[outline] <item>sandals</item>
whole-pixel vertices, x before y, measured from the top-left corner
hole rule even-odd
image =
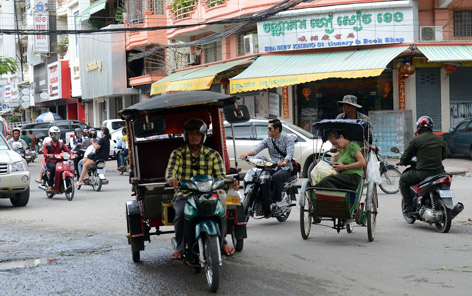
[[[232,256],[235,252],[235,249],[229,245],[227,244],[226,244],[222,246],[221,250],[223,251],[224,255],[226,255],[228,257]]]
[[[175,249],[171,256],[172,259],[175,260],[181,260],[183,256],[182,255],[181,253],[176,250]]]
[[[35,180],[35,182],[41,184],[42,182],[42,180],[40,178],[39,180]]]
[[[83,184],[83,182],[77,182],[76,185],[76,187],[82,186]]]

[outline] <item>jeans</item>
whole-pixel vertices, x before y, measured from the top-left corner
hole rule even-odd
[[[128,149],[127,149],[123,150],[123,151],[119,153],[118,157],[119,161],[119,167],[123,167],[125,163],[125,158],[128,154]]]
[[[78,162],[78,166],[79,178],[81,173],[82,172],[83,164],[83,159],[82,159]]]

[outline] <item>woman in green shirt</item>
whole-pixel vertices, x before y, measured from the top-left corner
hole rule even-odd
[[[361,181],[366,162],[363,155],[362,155],[360,146],[355,142],[348,141],[339,131],[333,130],[328,133],[328,139],[335,148],[339,149],[339,161],[331,164],[338,174],[326,177],[317,184],[316,187],[346,189],[355,191]]]

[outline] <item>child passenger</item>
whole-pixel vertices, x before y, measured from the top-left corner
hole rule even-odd
[[[363,155],[362,155],[360,146],[356,143],[346,139],[340,131],[333,130],[328,132],[328,139],[335,148],[339,149],[339,158],[338,162],[332,162],[333,167],[338,174],[326,177],[317,184],[315,187],[345,189],[355,191],[361,181],[365,165],[366,167],[366,162]]]

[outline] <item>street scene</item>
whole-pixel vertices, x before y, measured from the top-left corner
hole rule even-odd
[[[472,178],[472,0],[108,0],[0,0],[0,283],[0,295],[200,295],[215,293],[226,295],[469,295],[472,270],[472,205],[470,189]]]

